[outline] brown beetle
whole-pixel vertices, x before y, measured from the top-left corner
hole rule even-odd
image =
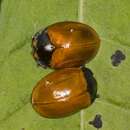
[[[81,66],[88,62],[96,56],[94,55],[96,55],[100,45],[100,41],[99,37],[94,29],[93,29],[89,26],[82,23],[66,21],[67,22],[61,22],[53,24],[49,26],[42,31],[37,32],[33,37],[32,41],[32,45],[33,51],[32,53],[35,60],[36,60],[37,64],[45,68],[48,67],[54,68],[56,69],[60,68],[77,67]]]
[[[94,78],[92,73],[89,69],[85,68],[64,68],[66,69],[57,70],[49,74],[39,81],[38,83],[33,90],[32,95],[32,104],[34,109],[42,116],[49,118],[58,118],[67,116],[72,114],[82,109],[87,107],[92,104],[93,101],[95,100],[97,91],[97,84],[95,79]]]

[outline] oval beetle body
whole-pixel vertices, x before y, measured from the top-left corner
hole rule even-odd
[[[37,63],[39,65],[45,68],[48,67],[56,69],[63,68],[74,67],[78,67],[83,65],[86,63],[87,63],[95,57],[98,51],[100,45],[100,41],[99,37],[94,29],[93,29],[89,26],[82,23],[76,22],[67,21],[65,22],[61,22],[53,24],[49,26],[43,30],[38,32],[33,36],[32,43],[33,53],[32,51],[33,56]]]
[[[95,100],[97,91],[97,85],[96,81],[93,76],[93,75],[89,69],[83,68],[64,68],[66,69],[57,70],[49,74],[39,81],[33,90],[32,95],[32,105],[33,107],[41,116],[49,118],[58,118],[67,116],[72,114],[78,111],[91,105],[94,100]]]

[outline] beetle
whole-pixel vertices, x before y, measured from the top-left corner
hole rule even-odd
[[[88,25],[78,22],[68,21],[64,21],[66,22],[61,22],[55,23],[38,32],[33,36],[32,41],[32,54],[38,65],[39,65],[44,68],[50,67],[51,68],[58,69],[72,67],[78,67],[83,65],[86,63],[87,63],[95,57],[99,49],[100,44],[100,40],[98,35],[94,29]]]
[[[97,83],[94,77],[92,72],[88,69],[84,67],[82,68],[69,68],[59,69],[52,72],[40,80],[36,85],[33,90],[31,100],[32,105],[36,112],[38,112],[41,116],[49,118],[59,118],[63,117],[68,116],[76,112],[80,111],[80,110],[89,106],[93,103],[96,97],[97,91]]]

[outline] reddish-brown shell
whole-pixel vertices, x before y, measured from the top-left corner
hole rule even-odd
[[[98,48],[99,50],[99,45],[100,41],[98,36],[96,32],[89,26],[87,25],[75,22],[63,22],[55,24],[54,24],[48,28],[48,34],[52,43],[55,47],[56,45],[57,50],[53,53],[51,63],[50,63],[52,67],[67,67],[80,66],[85,63],[90,61],[96,55]]]
[[[72,114],[80,110],[89,106],[92,102],[91,94],[90,93],[88,87],[89,87],[85,78],[83,71],[79,68],[65,68],[67,69],[63,69],[55,71],[49,74],[39,81],[38,83],[33,90],[32,95],[32,104],[34,109],[42,116],[49,118],[57,118],[67,116]]]
[[[94,29],[87,25],[82,23],[66,21],[67,22],[61,22],[53,24],[47,27],[43,33],[47,33],[50,42],[54,48],[53,52],[49,55],[51,55],[47,66],[51,67],[52,68],[61,68],[74,67],[78,67],[83,65],[86,63],[87,63],[95,57],[98,51],[100,44],[100,40],[98,35]],[[33,41],[34,46],[38,46],[36,44],[37,40],[33,40]],[[35,54],[37,56],[33,57],[37,59],[38,56]],[[46,56],[45,54],[44,57]],[[46,61],[41,61],[44,62]],[[40,34],[41,36],[41,33]]]

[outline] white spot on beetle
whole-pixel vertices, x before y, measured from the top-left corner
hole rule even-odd
[[[44,50],[51,51],[54,49],[54,46],[50,44],[49,44],[43,47],[46,49]]]

